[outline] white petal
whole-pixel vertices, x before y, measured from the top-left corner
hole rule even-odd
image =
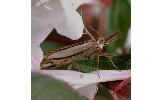
[[[74,71],[66,70],[39,70],[39,73],[41,73],[58,79],[68,83],[70,85],[80,93],[80,94],[85,96],[91,100],[93,100],[94,97],[97,91],[96,88],[97,90],[97,85],[99,82],[103,82],[119,80],[123,80],[129,78],[131,76],[130,71],[131,70],[124,70],[120,71],[116,70],[99,70],[100,79],[98,76],[97,71],[95,71],[91,73],[83,73]]]
[[[69,38],[73,40],[79,39],[81,37],[83,33],[83,29],[84,27],[82,18],[76,10],[72,7],[71,3],[67,0],[60,0],[61,3],[63,8],[63,11],[62,11],[64,15],[63,18],[60,19],[61,21],[55,24],[57,30],[60,34]]]
[[[113,81],[118,80],[123,80],[129,78],[131,76],[130,71],[131,70],[124,70],[120,71],[116,70],[99,70],[100,79],[98,76],[96,71],[91,73],[83,73],[74,71],[66,70],[51,70],[45,71],[47,70],[43,70],[41,71],[40,72],[40,73],[48,75],[52,77],[54,77],[64,81],[68,83],[73,86],[74,86],[74,88],[79,88],[83,87],[87,85],[94,84],[101,82]],[[77,87],[76,86],[77,84]]]
[[[95,95],[97,92],[98,88],[97,84],[93,84],[80,88],[78,88],[77,91],[82,95],[86,97],[90,100],[93,100]]]
[[[40,62],[42,58],[42,52],[38,46],[41,44],[53,29],[54,28],[56,28],[58,32],[62,35],[72,39],[74,40],[79,38],[82,36],[83,32],[83,26],[84,28],[83,22],[81,17],[73,6],[77,5],[76,7],[86,2],[75,3],[73,4],[74,1],[62,0],[32,0],[31,7],[32,5],[32,18],[31,22],[32,26],[31,42],[32,52],[32,62],[34,61],[37,66]],[[38,53],[37,50],[38,48]],[[37,57],[39,56],[40,58]],[[36,51],[34,51],[35,49]]]
[[[99,70],[99,72],[100,78],[97,79],[100,79],[96,81],[101,82],[112,81],[119,80],[123,80],[128,78],[131,77],[131,70],[120,70],[122,71],[116,70]],[[96,75],[97,73],[97,71],[95,71],[90,74],[92,74]]]
[[[54,12],[46,9],[43,5],[36,6],[37,3],[38,5],[39,0],[32,0],[31,7],[32,5],[32,10],[31,10],[32,12],[31,17],[32,15],[31,20],[31,32],[32,32],[31,36],[32,34],[31,38],[32,36],[31,41],[32,39],[31,44],[33,49],[35,46],[39,46],[42,41],[43,43],[43,40],[47,37],[54,27],[53,24],[55,23],[51,20],[53,20],[55,16],[58,17],[56,16],[58,15],[54,15]],[[59,2],[55,2],[53,5],[55,8],[58,4],[58,6],[60,5]],[[54,11],[58,13],[60,13],[56,11],[58,10]]]
[[[99,0],[70,0],[72,5],[74,6],[72,7],[76,10],[80,5],[85,4],[89,4],[93,5],[99,2],[97,1]]]
[[[56,28],[57,32],[62,35],[74,40],[75,40],[81,37],[83,33],[83,27],[84,27],[82,19],[78,12],[74,8],[71,4],[73,2],[66,0],[48,0],[48,6],[47,4],[39,3],[41,1],[39,0],[32,0],[32,45],[34,45],[42,42],[48,35],[53,29],[54,28]],[[40,38],[36,38],[35,40],[35,36]],[[51,10],[47,9],[50,8]],[[41,0],[42,1],[44,0]]]
[[[32,60],[31,58],[32,62],[31,60],[32,64],[32,71],[39,71],[40,69],[40,62],[42,61],[43,57],[43,52],[39,46],[38,46],[34,48],[33,48],[31,52],[31,56]]]
[[[82,19],[78,13],[71,7],[73,6],[69,4],[72,3],[66,0],[66,2],[63,0],[62,1],[56,0],[32,0],[32,18],[31,22],[32,26],[31,32],[32,31],[31,37],[32,57],[32,66],[34,65],[38,67],[39,64],[42,59],[42,55],[43,53],[39,46],[45,39],[53,29],[54,28],[56,28],[58,32],[62,35],[70,38],[75,40],[81,37],[83,33],[83,23]],[[44,3],[48,3],[49,4],[44,4]]]

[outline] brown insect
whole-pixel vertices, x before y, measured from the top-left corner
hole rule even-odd
[[[111,55],[104,50],[105,46],[109,45],[113,40],[117,40],[119,38],[120,34],[120,32],[118,31],[114,32],[109,36],[104,34],[100,34],[98,38],[94,38],[96,37],[89,33],[94,31],[97,35],[99,33],[93,29],[90,26],[89,28],[90,32],[85,28],[86,32],[92,39],[79,43],[78,43],[63,47],[47,53],[48,54],[45,54],[43,59],[40,65],[41,67],[41,69],[53,69],[61,66],[65,64],[69,64],[70,66],[67,68],[69,69],[73,66],[73,62],[76,60],[82,59],[93,58],[97,57],[97,72],[98,70],[99,60],[99,56],[102,56],[109,57],[111,62],[112,62],[113,66],[118,69],[113,62],[110,56]]]

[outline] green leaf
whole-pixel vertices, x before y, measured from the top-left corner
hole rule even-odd
[[[40,44],[42,45],[40,45],[43,52],[46,53],[57,48],[63,47],[63,45],[59,43],[52,42],[44,41],[44,42]]]
[[[32,84],[31,87],[31,93],[32,97],[31,95],[32,100],[88,100],[85,97],[81,96],[74,90],[65,83],[59,80],[46,76],[34,73],[32,73],[31,84]]]
[[[74,69],[77,70],[81,71],[82,72],[90,72],[95,71],[97,70],[96,59],[94,58],[95,59],[87,60],[76,60],[74,63]],[[130,55],[126,55],[122,54],[124,55],[114,56],[111,57],[115,65],[121,70],[126,70],[130,69],[131,65],[131,57]],[[99,63],[99,69],[106,70],[114,70],[112,69],[116,70],[116,69],[113,65],[111,61],[110,62],[109,58],[102,56],[101,58],[100,56]]]
[[[99,84],[98,87],[98,91],[96,95],[101,96],[102,96],[102,100],[113,100],[113,98],[111,94],[107,88],[101,84]]]
[[[122,48],[124,45],[127,38],[129,27],[130,29],[131,23],[131,9],[130,0],[113,0],[112,2],[112,6],[111,4],[108,18],[109,19],[108,22],[109,26],[108,24],[108,33],[111,33],[117,30],[120,30],[121,32],[121,34],[122,38],[117,41],[115,41],[112,43],[111,43],[109,47],[110,47],[109,50],[111,52],[115,52],[116,49],[120,47]]]

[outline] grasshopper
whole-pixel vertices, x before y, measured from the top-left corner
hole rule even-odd
[[[82,59],[93,58],[97,57],[97,72],[98,70],[99,60],[99,56],[102,56],[109,57],[114,67],[116,67],[118,69],[113,62],[110,56],[108,55],[110,54],[106,52],[104,48],[105,48],[105,46],[109,45],[113,40],[117,40],[119,38],[120,34],[120,32],[118,31],[114,32],[109,36],[102,34],[97,38],[95,38],[85,27],[86,32],[92,39],[82,42],[73,44],[68,46],[66,46],[62,48],[57,49],[47,53],[48,54],[45,54],[42,61],[40,65],[41,67],[41,69],[48,69],[48,70],[56,68],[66,64],[68,64],[70,65],[68,69],[70,69],[72,66],[74,61],[77,60]],[[93,29],[90,27],[89,26],[90,31],[93,31],[98,34],[98,32]]]

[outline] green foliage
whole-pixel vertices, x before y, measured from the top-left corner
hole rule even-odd
[[[63,46],[64,45],[62,45],[58,43],[50,42],[45,41],[40,45],[44,53],[48,53],[47,52],[52,50]]]
[[[97,95],[102,96],[104,98],[101,100],[113,100],[113,98],[109,91],[104,85],[100,84],[98,86],[98,90]]]
[[[96,63],[96,59],[92,59],[90,60],[78,60],[74,62],[74,68],[82,72],[89,72],[96,71],[96,65],[97,67]],[[121,55],[117,56],[113,56],[111,57],[115,65],[121,70],[126,70],[130,69],[130,65],[131,61],[130,60],[131,56],[129,55]],[[115,69],[113,70],[117,69],[112,65],[112,63],[109,59],[109,58],[102,56],[104,57],[100,57],[99,64],[99,69],[106,70],[111,70]]]
[[[108,18],[109,19],[108,22],[109,26],[108,24],[108,32],[106,33],[111,33],[117,30],[120,30],[121,32],[122,38],[120,40],[116,41],[115,41],[112,43],[110,45],[109,51],[114,52],[115,52],[116,49],[120,47],[123,47],[125,43],[127,37],[128,31],[131,25],[131,9],[130,0],[112,0],[112,6],[111,4]]]
[[[32,83],[31,90],[32,88],[31,92],[32,91],[31,95],[32,100],[88,100],[85,97],[81,96],[74,90],[65,83],[59,80],[42,75],[34,73],[32,73],[32,77],[31,81]]]

